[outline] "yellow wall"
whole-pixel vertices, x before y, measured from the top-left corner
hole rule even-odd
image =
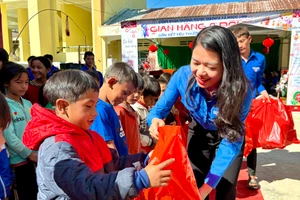
[[[8,29],[8,24],[7,17],[6,4],[1,4],[0,6],[1,10],[2,20],[2,34],[3,44],[3,48],[9,53],[10,53],[11,47],[10,42],[11,44],[11,42]]]
[[[111,41],[109,45],[108,46],[108,51],[107,49],[109,57],[113,58],[113,59],[118,61],[122,61],[121,48],[121,40],[114,40],[116,41]]]
[[[69,19],[69,23],[70,37],[66,36],[65,32],[66,24],[66,16],[65,14],[61,14],[61,18],[63,41],[63,43],[64,41],[66,46],[70,46],[85,45],[85,38],[84,33],[86,36],[86,45],[88,46],[92,46],[92,26],[91,13],[76,6],[69,4],[65,4],[61,6],[61,10],[67,14],[70,18]],[[75,23],[70,19],[71,17],[75,22]],[[77,23],[78,27],[76,25]]]
[[[27,25],[19,37],[20,58],[21,61],[26,61],[27,59],[30,55],[30,49],[29,30],[29,26]],[[28,9],[19,8],[17,11],[18,15],[18,28],[19,32],[22,30],[28,19]]]
[[[57,21],[55,20],[57,11],[47,10],[44,9],[56,9],[56,0],[31,0],[27,2],[30,9],[28,9],[28,18],[34,16],[29,23],[29,29],[31,54],[36,56],[40,56],[46,54],[52,54],[56,61],[56,49],[58,45]],[[36,15],[39,11],[40,13]]]
[[[146,0],[129,0],[131,1],[123,0],[112,0],[106,1],[92,0],[92,18],[93,40],[93,51],[95,55],[95,62],[97,69],[103,72],[107,67],[106,59],[111,56],[115,59],[114,55],[121,60],[121,48],[116,44],[113,42],[109,42],[104,38],[99,36],[101,25],[106,21],[122,10],[127,8],[134,9],[142,9],[146,8]]]

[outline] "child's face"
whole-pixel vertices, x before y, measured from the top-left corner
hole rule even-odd
[[[131,82],[125,82],[121,84],[112,80],[112,82],[111,84],[109,79],[108,84],[110,84],[110,89],[107,93],[107,98],[111,105],[116,106],[118,105],[127,99],[128,96],[132,94],[135,90],[135,87],[133,83]]]
[[[137,91],[127,97],[126,102],[130,104],[134,104],[140,99],[142,92],[142,90],[138,90],[140,91]]]
[[[150,107],[154,106],[158,99],[158,97],[155,97],[151,95],[149,95],[145,97],[141,96],[143,97],[141,97],[142,101],[146,106]]]
[[[96,107],[97,102],[99,93],[92,90],[89,90],[83,97],[75,102],[71,103],[69,103],[66,101],[62,99],[63,100],[57,100],[57,106],[56,104],[58,114],[57,115],[62,118],[69,122],[78,126],[85,130],[89,130],[90,127],[94,121],[95,117],[97,116]]]
[[[160,98],[166,89],[167,85],[164,83],[160,83],[161,92],[159,98]]]
[[[18,75],[13,78],[8,84],[4,84],[7,89],[7,92],[15,96],[23,96],[26,92],[28,89],[29,79],[28,74],[24,73],[20,74],[22,75]]]
[[[250,49],[250,44],[252,40],[252,37],[251,36],[245,37],[247,36],[243,35],[242,36],[238,38],[236,37],[238,43],[239,49],[241,54],[243,54],[249,51]]]
[[[86,65],[89,66],[93,66],[94,64],[94,56],[90,55],[91,56],[87,56],[84,60]]]
[[[50,69],[47,69],[44,65],[43,63],[38,60],[34,60],[32,63],[31,68],[33,76],[34,74],[35,79],[43,79],[47,78],[47,75]]]

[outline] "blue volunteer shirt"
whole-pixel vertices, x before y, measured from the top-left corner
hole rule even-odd
[[[196,103],[193,108],[187,104],[186,97],[185,93],[187,88],[189,79],[192,74],[190,66],[183,66],[173,76],[168,84],[166,89],[164,93],[155,106],[151,109],[149,114],[147,118],[147,122],[150,126],[153,118],[157,118],[164,119],[168,114],[179,96],[182,96],[181,101],[189,111],[194,120],[208,130],[217,130],[214,121],[218,112],[218,108],[215,107],[217,101],[207,101],[205,97],[203,89],[201,89],[196,83],[192,88],[191,95]],[[245,137],[241,137],[239,141],[235,142],[229,142],[226,138],[222,139],[217,152],[214,160],[212,164],[209,172],[206,177],[205,182],[213,188],[215,188],[221,179],[226,170],[231,164],[240,152]],[[243,110],[240,117],[243,122],[247,116],[249,111],[252,98],[251,94],[251,90],[249,88],[246,98],[244,102]]]
[[[49,72],[48,73],[48,78],[49,78],[54,74],[52,73],[59,70],[59,68],[55,67],[56,66],[52,65]]]
[[[245,73],[247,77],[251,84],[252,92],[252,98],[254,98],[258,95],[263,91],[265,90],[265,89],[262,83],[263,74],[266,67],[266,62],[265,57],[261,54],[257,52],[255,52],[251,50],[250,55],[247,61],[247,63],[243,58],[242,61],[242,65]]]
[[[92,69],[93,71],[97,71],[97,72],[99,76],[99,78],[100,88],[103,84],[103,77],[102,73],[96,70],[95,66],[94,68],[93,66]],[[84,66],[80,68],[80,70],[85,71],[89,70],[89,69],[85,64]]]
[[[103,101],[99,99],[96,106],[96,110],[98,114],[90,129],[95,131],[103,137],[105,141],[109,141],[113,140],[120,156],[124,155],[128,155],[128,148],[125,134],[121,126],[120,120],[119,119],[112,105]]]

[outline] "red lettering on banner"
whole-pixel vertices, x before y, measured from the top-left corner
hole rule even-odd
[[[184,25],[177,25],[177,31],[182,31],[184,27],[182,26]]]
[[[232,26],[237,24],[237,22],[232,22],[234,21],[230,22],[229,22],[228,26]]]
[[[191,24],[191,30],[198,30],[198,28],[197,24]]]
[[[152,32],[157,32],[159,30],[157,30],[156,26],[152,26],[148,29]]]
[[[210,23],[210,26],[215,26],[217,24],[214,23]]]
[[[220,22],[219,26],[226,27],[227,27],[227,22]]]
[[[190,28],[189,24],[186,24],[184,28],[184,30],[190,30]]]
[[[203,24],[205,23],[201,23],[199,24],[198,25],[198,29],[201,30],[207,27]]]

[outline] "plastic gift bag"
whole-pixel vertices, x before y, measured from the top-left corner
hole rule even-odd
[[[262,99],[254,99],[252,102],[251,109],[245,122],[246,128],[246,141],[244,155],[248,156],[252,149],[260,147],[266,149],[283,148],[293,143],[298,143],[298,140],[296,136],[296,132],[294,129],[294,125],[290,109],[283,104],[281,100],[277,99],[270,98],[270,103]]]
[[[157,162],[159,163],[164,161],[170,158],[175,158],[175,162],[170,165],[166,168],[172,170],[172,176],[168,186],[164,187],[144,189],[136,200],[189,200],[191,199],[196,200],[200,200],[200,197],[195,178],[188,158],[187,153],[185,148],[186,144],[183,144],[182,137],[185,134],[181,126],[163,126],[158,129],[159,133],[159,139],[153,152],[151,159],[157,156]]]

